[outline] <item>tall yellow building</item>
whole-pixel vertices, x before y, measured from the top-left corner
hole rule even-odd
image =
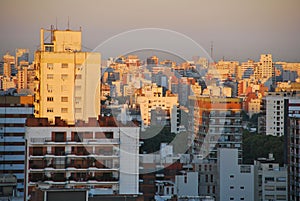
[[[101,61],[100,57],[100,53],[92,52],[83,52],[81,49],[81,31],[61,30],[50,30],[51,37],[50,42],[44,42],[45,29],[41,29],[40,46],[40,50],[36,51],[34,61],[36,74],[35,83],[35,99],[34,103],[35,111],[34,113],[36,117],[46,117],[53,123],[56,116],[59,116],[69,124],[74,124],[78,119],[87,121],[89,117],[97,117],[100,113],[100,65]]]
[[[261,80],[262,82],[263,83],[267,81],[269,79],[273,77],[275,73],[272,59],[272,55],[270,54],[262,54],[260,57],[260,61],[259,61],[257,66],[255,67],[254,74],[255,78]]]

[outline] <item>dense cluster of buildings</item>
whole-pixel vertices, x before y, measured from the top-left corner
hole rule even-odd
[[[33,200],[58,200],[64,194],[64,199],[83,200],[195,200],[203,201],[247,200],[298,200],[300,196],[299,174],[300,118],[300,63],[273,62],[271,54],[263,54],[258,62],[251,60],[244,62],[222,60],[211,64],[204,58],[199,58],[179,64],[170,60],[159,61],[159,56],[151,56],[144,60],[136,55],[126,55],[115,58],[109,58],[106,65],[102,67],[100,53],[82,51],[81,31],[57,30],[52,27],[50,30],[41,29],[40,48],[35,52],[33,64],[29,60],[29,50],[19,48],[14,56],[7,53],[0,64],[1,83],[0,110],[0,199]],[[244,129],[265,135],[285,136],[285,165],[276,163],[272,154],[267,158],[259,158],[252,164],[243,164],[243,133]],[[145,150],[141,153],[140,149],[147,141],[142,134],[151,131],[152,136],[163,134],[167,129],[167,136],[175,136],[171,142],[165,143],[164,139],[156,143],[162,143],[159,150],[152,152]],[[257,116],[257,127],[242,121],[244,114],[250,118]],[[51,38],[45,39],[45,32],[49,32]]]

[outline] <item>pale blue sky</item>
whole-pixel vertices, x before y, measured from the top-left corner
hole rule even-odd
[[[93,49],[107,39],[122,32],[138,28],[159,28],[170,29],[186,35],[194,40],[209,52],[211,40],[214,42],[214,59],[222,58],[242,61],[251,58],[257,60],[261,53],[272,53],[275,60],[300,61],[300,10],[300,0],[189,0],[184,1],[170,0],[94,0],[87,1],[77,0],[53,0],[49,1],[33,0],[22,1],[16,0],[0,0],[0,7],[1,30],[0,39],[0,55],[8,51],[12,51],[16,48],[29,48],[32,54],[39,44],[39,31],[40,27],[49,28],[51,24],[55,25],[57,19],[59,29],[67,29],[67,20],[69,15],[71,29],[78,29],[81,25],[83,32],[83,45]]]

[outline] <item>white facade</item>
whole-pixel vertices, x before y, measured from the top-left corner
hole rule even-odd
[[[26,131],[27,147],[27,170],[26,179],[28,184],[27,191],[31,191],[35,188],[51,188],[58,185],[62,188],[80,188],[82,187],[94,189],[98,192],[114,192],[118,194],[139,194],[139,158],[138,154],[139,146],[139,127],[27,127]],[[64,133],[64,138],[60,140],[56,140],[56,133]],[[75,133],[83,137],[79,139],[73,138]],[[100,137],[106,133],[110,134],[110,138]],[[55,174],[60,175],[60,180],[55,179]],[[110,177],[102,178],[109,173]],[[36,152],[40,148],[41,152]],[[44,174],[41,177],[40,173]]]
[[[219,193],[220,197],[220,201],[241,200],[250,201],[254,201],[254,165],[238,165],[238,149],[232,149],[220,148],[218,154],[219,155],[218,159],[219,179],[220,191]]]
[[[274,163],[274,159],[270,158],[268,159],[258,159],[258,160],[254,162],[258,169],[258,177],[257,181],[258,191],[258,201],[264,201],[275,200],[273,201],[282,200],[287,200],[288,196],[288,187],[287,182],[288,178],[287,173],[287,168],[279,167],[279,163]]]
[[[199,195],[198,188],[198,182],[199,184],[198,177],[199,172],[187,172],[186,174],[182,175],[176,175],[175,180],[176,187],[177,191],[177,196],[197,196]]]
[[[286,128],[287,124],[287,118],[288,116],[293,117],[300,117],[300,99],[299,94],[286,93],[282,92],[281,93],[277,92],[278,93],[270,93],[265,97],[266,99],[266,135],[281,136],[282,136],[287,132]]]
[[[137,95],[136,100],[137,104],[141,105],[140,106],[142,121],[145,126],[150,126],[151,122],[151,110],[160,109],[168,113],[164,118],[170,120],[171,127],[173,131],[173,132],[177,131],[178,124],[178,120],[179,118],[177,117],[178,111],[178,95],[174,94],[173,93],[172,95],[170,91],[167,91],[164,95],[162,87],[159,87],[155,84],[151,84],[153,85],[147,85],[142,88],[142,92],[141,93]]]

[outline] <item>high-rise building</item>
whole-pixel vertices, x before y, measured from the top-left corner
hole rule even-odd
[[[287,167],[280,167],[278,163],[275,162],[275,157],[274,159],[273,154],[269,154],[269,158],[258,158],[258,159],[254,161],[254,164],[257,169],[256,179],[256,200],[262,201],[277,200],[288,200],[287,194],[288,190],[287,175]]]
[[[179,118],[178,111],[179,113],[178,104],[178,97],[176,94],[172,94],[169,90],[164,91],[163,87],[159,87],[155,84],[147,85],[141,88],[140,92],[136,92],[136,101],[138,105],[139,103],[140,108],[143,125],[148,126],[153,125],[151,124],[170,125],[171,127],[171,132],[177,133],[179,124]]]
[[[3,68],[3,75],[9,78],[12,74],[12,72],[15,67],[15,57],[11,55],[7,52],[3,57],[3,63],[4,61]]]
[[[81,31],[63,30],[50,30],[51,38],[50,42],[44,42],[44,29],[41,29],[40,50],[35,51],[35,56],[34,63],[36,72],[35,85],[35,100],[34,104],[36,117],[47,117],[53,124],[55,116],[59,116],[63,119],[72,124],[77,120],[82,119],[87,121],[89,117],[97,117],[100,113],[100,54],[95,52],[83,52],[81,49]]]
[[[242,123],[241,121],[242,99],[238,98],[224,98],[216,97],[194,96],[189,97],[190,104],[189,113],[190,117],[189,119],[190,124],[189,129],[194,135],[193,153],[200,155],[202,157],[207,157],[211,161],[217,161],[217,148],[235,148],[239,150],[239,163],[242,159]]]
[[[119,127],[112,117],[102,117],[98,120],[94,118],[90,118],[88,122],[81,121],[76,126],[68,124],[64,121],[57,117],[55,120],[55,125],[50,125],[46,118],[33,118],[27,119],[26,138],[27,142],[26,193],[26,198],[33,200],[37,196],[35,192],[39,189],[89,189],[90,195],[108,195],[112,196],[117,195],[139,195],[139,127],[124,125]]]
[[[299,168],[300,162],[299,148],[300,144],[299,142],[300,136],[300,118],[298,117],[294,117],[289,120],[290,127],[289,125],[288,142],[288,168],[289,166],[288,173],[288,193],[289,199],[287,200],[293,201],[300,200],[300,193],[299,195],[300,189],[300,182],[299,184],[300,178],[300,172]]]
[[[240,80],[243,79],[249,79],[250,77],[254,72],[254,67],[256,64],[253,60],[249,60],[246,62],[242,62],[240,66],[237,67],[237,74],[236,78]]]
[[[25,122],[27,117],[33,117],[33,97],[29,96],[0,96],[0,161],[0,170],[1,174],[6,175],[13,175],[17,178],[17,183],[15,196],[20,197],[24,196],[24,189],[25,167],[25,155],[26,151],[25,146]]]
[[[262,54],[259,61],[257,66],[255,66],[255,68],[254,72],[255,78],[260,80],[264,83],[265,82],[269,80],[267,79],[273,78],[275,74],[275,70],[273,65],[272,56],[271,54]]]
[[[18,80],[17,87],[19,93],[22,89],[27,89],[28,87],[28,73],[29,63],[25,61],[20,61],[19,65],[18,65],[17,82]]]
[[[285,135],[287,132],[288,127],[287,121],[288,123],[288,117],[291,116],[296,116],[300,117],[300,109],[299,105],[300,103],[299,94],[288,92],[269,92],[265,98],[266,124],[266,135],[281,136]]]
[[[17,67],[19,66],[21,61],[29,62],[29,49],[20,49],[20,48],[16,50],[16,59],[15,63]]]

